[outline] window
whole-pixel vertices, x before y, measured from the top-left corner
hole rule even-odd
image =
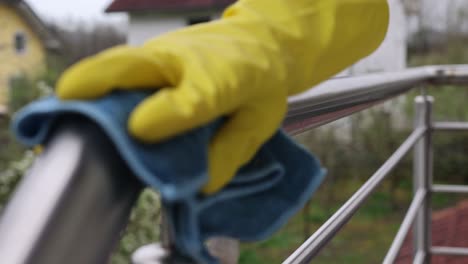
[[[211,21],[211,17],[209,16],[199,16],[197,17],[192,17],[188,18],[187,23],[187,25],[193,25],[201,23],[203,23]]]
[[[14,44],[15,50],[17,54],[21,54],[25,53],[26,49],[27,43],[26,35],[25,34],[21,32],[17,32],[14,37]]]

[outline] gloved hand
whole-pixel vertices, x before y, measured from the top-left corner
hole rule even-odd
[[[221,20],[179,30],[156,38],[139,47],[123,46],[111,49],[77,64],[67,71],[58,82],[57,93],[61,99],[88,99],[102,96],[116,89],[162,88],[163,89],[139,105],[131,115],[128,126],[130,132],[137,138],[147,142],[160,141],[209,122],[220,116],[229,116],[228,120],[213,139],[209,147],[209,168],[210,180],[203,190],[207,194],[215,192],[228,183],[238,169],[252,158],[260,146],[272,136],[281,124],[287,110],[287,96],[303,91],[334,75],[377,48],[385,36],[389,15],[386,0],[241,0],[228,9]]]

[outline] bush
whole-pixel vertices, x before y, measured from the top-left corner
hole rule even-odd
[[[113,255],[111,261],[112,264],[125,264],[129,263],[130,256],[135,250],[141,246],[159,241],[159,226],[161,214],[159,195],[150,189],[146,189],[140,196],[136,206],[135,207],[132,212],[129,223],[115,253]]]
[[[49,83],[52,82],[47,79],[51,77],[46,72],[45,74],[35,78],[30,78],[23,75],[15,78],[11,81],[11,85],[9,95],[9,112],[14,113],[29,103],[41,97],[51,94],[53,90]]]
[[[8,200],[22,176],[29,168],[32,164],[35,157],[35,154],[31,151],[26,151],[20,159],[16,161],[12,161],[8,166],[8,168],[0,173],[0,211],[6,204]]]
[[[4,206],[22,176],[33,162],[35,155],[31,150],[27,150],[16,141],[9,128],[10,116],[7,116],[0,119],[0,141],[2,145],[0,149],[0,207]],[[13,114],[27,104],[36,99],[48,93],[51,89],[39,78],[35,79],[31,79],[25,76],[20,76],[12,80],[9,101],[9,112]]]

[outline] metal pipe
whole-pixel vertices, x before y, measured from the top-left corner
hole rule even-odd
[[[442,131],[468,131],[468,122],[434,122],[432,126],[433,130]]]
[[[0,220],[0,254],[2,263],[29,264],[56,264],[107,263],[109,256],[119,239],[121,231],[125,228],[132,207],[142,187],[118,155],[110,142],[96,126],[82,120],[63,123],[51,138],[44,152],[36,161],[32,168],[24,177],[4,211]]]
[[[468,193],[468,186],[460,185],[433,185],[432,190],[432,192],[441,193],[460,193],[458,194]]]
[[[385,258],[384,259],[383,264],[393,264],[398,256],[399,252],[410,229],[425,198],[426,192],[423,190],[419,190],[414,197],[412,202],[403,221]]]
[[[425,134],[428,129],[420,127],[414,131],[408,138],[394,153],[354,195],[325,223],[304,243],[289,257],[282,264],[296,264],[309,263],[311,259],[316,255],[352,217],[357,210],[361,207],[363,203],[372,193],[401,160],[411,149],[421,137]]]
[[[468,248],[450,247],[432,247],[431,249],[431,253],[435,255],[443,255],[462,256],[468,256]]]
[[[419,252],[424,254],[423,263],[431,263],[430,249],[431,245],[431,223],[432,219],[431,202],[432,170],[433,162],[432,132],[429,128],[422,139],[416,144],[414,152],[414,183],[413,185],[415,194],[421,190],[425,192],[426,194],[423,204],[420,209],[416,218],[413,238],[414,242],[414,256]],[[415,121],[414,123],[415,129],[431,127],[432,121],[432,107],[434,99],[428,96],[419,96],[415,98]]]
[[[283,126],[290,134],[296,134],[309,129],[317,127],[371,107],[425,84],[468,84],[468,65],[442,65],[440,66],[427,66],[408,69],[400,72],[371,74],[355,77],[345,77],[332,79],[321,84],[303,93],[289,98],[289,111]]]
[[[449,84],[458,85],[464,85],[468,83],[468,65],[438,65],[436,66],[425,66],[430,72],[429,83],[436,85],[445,85]]]

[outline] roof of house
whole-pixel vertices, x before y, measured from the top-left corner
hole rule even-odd
[[[468,223],[467,219],[468,215],[468,200],[464,200],[454,207],[435,212],[432,217],[432,244],[435,246],[462,247],[468,247],[468,238],[466,235],[468,231]],[[412,255],[413,249],[412,236],[412,232],[409,232],[401,249],[396,263],[401,264],[412,263]],[[437,256],[432,256],[432,264],[459,264],[468,263],[468,258],[464,258],[455,256],[444,256],[441,255]]]
[[[18,13],[26,22],[39,37],[47,49],[59,49],[61,45],[60,42],[56,36],[50,32],[46,25],[40,18],[31,8],[25,1],[19,0],[0,0],[0,3],[4,3],[14,8]]]
[[[222,9],[235,2],[235,0],[114,0],[106,10],[106,12],[128,12],[147,11],[170,12],[185,12],[189,11],[212,10],[218,10]]]

